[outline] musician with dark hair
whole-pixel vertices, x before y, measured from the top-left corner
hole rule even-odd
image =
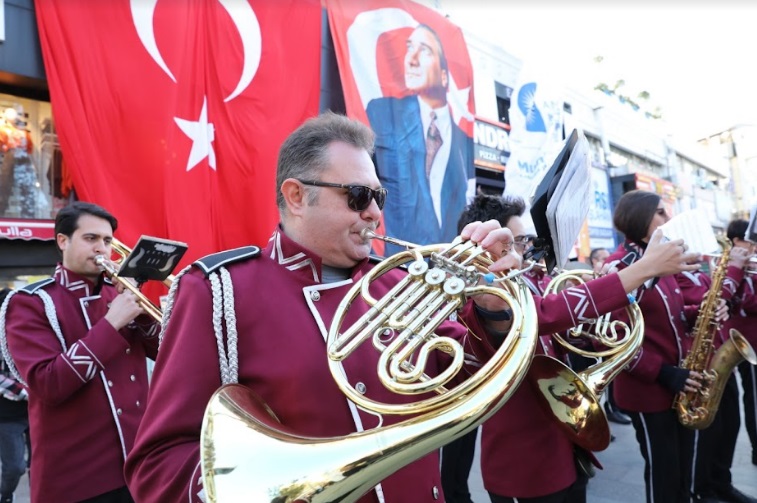
[[[124,458],[131,449],[147,398],[148,387],[146,357],[155,358],[159,326],[143,312],[134,294],[109,283],[95,260],[98,255],[110,258],[111,242],[118,222],[106,209],[90,203],[75,202],[59,211],[55,222],[56,242],[62,257],[53,277],[32,284],[11,293],[0,311],[0,341],[3,355],[13,376],[29,389],[29,421],[33,453],[31,467],[31,500],[35,502],[132,502],[123,477]]]
[[[738,387],[735,374],[731,372],[730,376],[718,376],[725,380],[720,401],[711,424],[705,428],[696,430],[694,434],[695,450],[693,480],[693,493],[696,501],[710,502],[757,503],[755,499],[742,493],[732,485],[731,469],[740,422],[740,415],[738,401]],[[726,303],[733,304],[737,302],[735,295],[744,278],[744,266],[750,253],[748,245],[741,247],[734,245],[730,252],[730,259],[727,266],[720,295],[721,310],[727,308]],[[676,276],[677,280],[686,303],[698,307],[713,286],[711,276],[701,271],[685,272]],[[730,325],[728,320],[723,320],[712,341],[712,355],[729,339],[728,329]]]
[[[303,437],[326,439],[396,424],[403,419],[394,415],[376,416],[346,399],[329,370],[325,341],[339,305],[354,285],[375,267],[369,256],[371,245],[366,233],[377,228],[387,196],[371,161],[373,134],[365,125],[342,116],[328,113],[304,122],[281,146],[277,171],[277,195],[281,220],[264,250],[251,246],[207,256],[181,272],[174,282],[164,314],[165,331],[153,377],[149,403],[134,448],[126,461],[125,476],[138,501],[199,501],[204,492],[200,462],[200,434],[206,405],[222,384],[238,383],[250,388],[267,404],[285,429]],[[457,384],[491,357],[511,326],[507,304],[497,295],[472,296],[455,316],[441,320],[434,333],[462,342],[466,365],[452,384]],[[443,501],[437,448],[397,470],[359,499],[363,502],[432,502]],[[592,294],[593,288],[581,288],[580,299],[591,298],[585,316],[627,305],[626,288],[632,288],[661,267],[680,271],[681,249],[664,245],[653,267],[597,280],[603,285],[601,298]],[[381,353],[370,343],[360,345],[343,364],[344,376],[361,396],[382,404],[413,404],[417,397],[394,393],[380,380],[377,369]],[[519,266],[521,260],[512,249],[513,234],[492,221],[468,223],[460,237],[477,243],[489,252],[494,261],[489,268],[493,273]],[[559,293],[538,316],[544,330],[561,330],[569,328],[579,303],[578,297]],[[408,273],[395,268],[371,283],[371,294],[381,299]],[[451,356],[447,351],[431,351],[423,371],[431,377],[448,367]],[[345,315],[350,326],[368,312],[370,305],[356,300]],[[389,330],[380,334],[381,344],[402,343],[399,331]],[[248,456],[265,459],[266,452],[248,452]],[[335,469],[339,478],[348,473]]]
[[[505,197],[483,194],[478,194],[465,209],[458,220],[458,234],[469,224],[476,221],[497,220],[501,226],[509,228],[513,234],[515,250],[519,253],[523,254],[523,248],[527,243],[523,225],[520,219],[525,210],[525,202],[519,197]],[[447,503],[472,503],[468,484],[468,480],[474,457],[478,429],[475,429],[462,437],[444,446],[442,450],[442,482],[445,496]]]
[[[645,319],[645,334],[641,350],[614,381],[614,397],[618,407],[631,417],[645,466],[646,501],[689,502],[692,496],[692,475],[694,432],[680,423],[673,405],[676,395],[682,392],[693,393],[701,387],[701,373],[680,367],[691,346],[691,338],[686,334],[694,325],[702,298],[701,293],[685,298],[678,280],[672,276],[659,278],[634,292]],[[635,189],[623,195],[618,201],[613,218],[616,229],[625,235],[625,240],[605,262],[622,270],[643,259],[650,251],[650,242],[661,237],[658,227],[670,219],[661,197],[655,193]],[[718,311],[718,317],[726,314],[722,306]],[[625,313],[614,314],[624,320]],[[695,268],[682,273],[694,274]]]
[[[700,501],[720,501],[738,503],[755,503],[757,499],[742,492],[732,485],[731,469],[740,425],[738,390],[735,373],[731,373],[724,386],[718,409],[710,426],[696,432],[696,458],[694,482],[694,490]],[[754,252],[754,244],[744,239],[748,224],[746,220],[738,219],[728,223],[727,236],[731,243],[730,260],[721,296],[731,304],[731,317],[724,322],[713,342],[713,351],[717,351],[730,337],[729,329],[737,329],[754,348],[757,340],[754,324],[757,307],[752,279],[743,269]],[[744,388],[745,421],[750,438],[754,440],[754,365],[744,360],[739,366]],[[701,296],[707,293],[710,283],[709,277],[694,277],[686,275],[679,281],[686,297],[692,290]]]
[[[734,328],[741,332],[753,348],[757,348],[757,295],[754,282],[755,272],[753,268],[745,275],[743,280],[739,285],[733,300],[731,317],[725,325],[723,330],[727,334],[729,329]],[[745,361],[738,365],[743,391],[744,423],[752,448],[751,463],[757,466],[757,399],[757,374],[756,367]],[[745,236],[749,225],[749,221],[742,219],[737,219],[730,222],[727,229],[727,236],[733,244],[734,248],[742,248],[750,251],[752,260],[754,260],[755,243],[747,240]]]

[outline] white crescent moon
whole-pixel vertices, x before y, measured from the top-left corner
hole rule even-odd
[[[253,9],[247,0],[218,0],[230,16],[238,31],[242,41],[244,61],[241,77],[236,87],[229,96],[225,98],[223,102],[228,102],[243,92],[251,82],[259,66],[262,47],[262,38],[259,23]]]
[[[242,42],[244,58],[242,73],[235,89],[225,98],[224,103],[232,100],[244,91],[250,84],[259,66],[262,48],[262,38],[259,23],[253,9],[247,0],[218,0],[230,16],[238,31]],[[158,0],[130,0],[130,4],[133,21],[140,40],[148,53],[164,72],[176,83],[176,79],[168,67],[159,51],[155,37],[153,23],[154,13]]]
[[[158,0],[130,0],[130,4],[133,21],[140,40],[149,54],[165,73],[176,83],[176,79],[168,67],[161,55],[157,45],[154,32],[153,21],[155,8]]]

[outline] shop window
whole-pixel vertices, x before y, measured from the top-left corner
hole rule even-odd
[[[60,208],[66,204],[66,197],[63,179],[63,163],[49,102],[38,101],[0,93],[0,218],[52,219]]]

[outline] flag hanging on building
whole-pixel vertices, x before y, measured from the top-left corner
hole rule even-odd
[[[279,218],[274,198],[277,150],[287,135],[309,117],[318,114],[321,10],[319,0],[106,0],[37,0],[35,5],[53,110],[61,146],[79,198],[107,207],[120,221],[117,237],[132,245],[142,233],[189,243],[185,263],[212,252],[248,244],[265,244]]]
[[[389,192],[384,212],[384,232],[391,236],[422,244],[448,242],[457,235],[457,222],[467,200],[475,191],[475,174],[472,157],[473,112],[474,107],[472,66],[462,31],[438,12],[408,0],[327,0],[326,3],[348,115],[370,125],[376,133],[376,161],[379,178]],[[387,252],[399,251],[387,246]]]

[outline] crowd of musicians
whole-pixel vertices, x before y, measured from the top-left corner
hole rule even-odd
[[[7,370],[5,399],[28,400],[32,502],[205,502],[215,488],[205,486],[200,437],[207,405],[221,385],[238,383],[251,389],[275,416],[270,422],[302,439],[338,439],[401,424],[408,418],[388,414],[380,416],[352,403],[335,383],[325,354],[328,332],[351,288],[377,266],[366,231],[377,231],[387,194],[373,168],[374,136],[369,127],[330,112],[304,122],[279,148],[276,193],[280,222],[265,247],[248,246],[204,257],[176,274],[159,320],[145,313],[145,300],[103,270],[102,259],[109,256],[119,221],[103,206],[76,201],[58,212],[54,233],[62,257],[52,277],[8,293],[0,311],[0,345]],[[528,356],[548,355],[580,371],[587,365],[554,338],[605,314],[630,325],[628,307],[636,303],[644,318],[643,341],[602,398],[629,417],[637,438],[642,459],[647,502],[757,502],[734,487],[730,475],[742,411],[736,374],[721,376],[722,394],[710,426],[696,430],[683,424],[677,402],[705,386],[707,373],[685,366],[705,298],[711,298],[712,277],[704,270],[717,268],[725,274],[712,313],[715,351],[727,341],[731,329],[737,329],[752,346],[757,346],[757,307],[752,270],[754,245],[745,239],[748,222],[736,219],[727,226],[728,254],[710,263],[679,240],[666,240],[658,228],[670,218],[658,194],[633,190],[620,198],[614,212],[614,226],[626,239],[593,267],[596,273],[559,291],[545,291],[555,272],[523,259],[533,244],[521,219],[526,207],[520,199],[478,195],[460,216],[459,237],[486,251],[488,270],[498,276],[530,268],[518,278],[530,292],[538,333]],[[545,405],[540,389],[523,379],[503,406],[477,428],[396,463],[367,488],[328,497],[314,490],[314,501],[407,502],[470,502],[467,483],[477,431],[481,438],[481,473],[491,502],[574,503],[587,501],[587,484],[599,465],[592,452],[570,435]],[[517,337],[527,340],[517,316],[521,310],[504,297],[489,291],[468,297],[459,310],[439,320],[432,334],[465,348],[461,367],[446,387],[461,386]],[[342,366],[345,378],[361,397],[381,403],[409,404],[418,397],[390,392],[376,374],[381,355],[373,343],[358,346]],[[745,422],[752,445],[752,461],[756,466],[755,367],[746,360],[738,364]],[[12,470],[25,448],[10,453],[5,438],[0,443],[2,466],[1,502],[11,501],[23,470]],[[458,359],[442,345],[423,357],[425,376],[441,375]],[[370,291],[378,298],[392,292],[413,269],[397,268],[375,279]],[[345,317],[347,325],[371,315],[367,303],[353,303]],[[389,347],[403,335],[388,328],[373,337]],[[570,407],[571,394],[556,384],[548,392]],[[271,452],[244,453],[264,464]],[[283,473],[300,465],[299,458],[278,467]],[[592,338],[574,341],[592,348]],[[148,379],[147,359],[156,361]],[[280,494],[265,501],[290,501]],[[334,486],[350,476],[346,469]],[[6,433],[0,419],[0,440]],[[444,438],[444,427],[433,434]]]

